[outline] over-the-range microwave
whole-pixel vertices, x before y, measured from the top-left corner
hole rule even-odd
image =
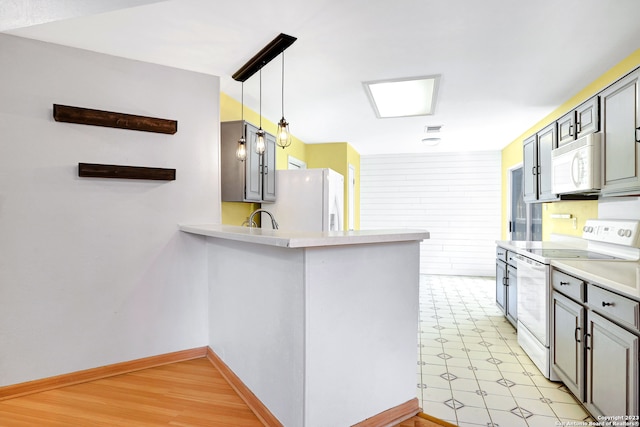
[[[558,194],[585,193],[597,193],[601,187],[601,133],[592,133],[552,150],[551,169],[552,192]]]

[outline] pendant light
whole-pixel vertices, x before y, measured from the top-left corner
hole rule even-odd
[[[236,158],[240,161],[244,161],[246,158],[246,144],[245,131],[246,127],[244,123],[244,106],[243,102],[244,92],[244,82],[242,82],[241,97],[241,106],[242,128],[242,134],[239,140],[238,139],[238,144],[236,152]]]
[[[285,148],[291,145],[291,135],[289,129],[289,123],[285,120],[284,115],[284,84],[285,80],[284,75],[284,49],[282,52],[282,86],[282,117],[278,125],[276,137],[276,144],[284,149]]]
[[[259,155],[263,154],[266,148],[265,141],[265,133],[261,126],[262,118],[261,110],[262,92],[262,68],[260,68],[259,75],[259,105],[260,125],[258,130],[256,133],[256,143],[255,150]]]

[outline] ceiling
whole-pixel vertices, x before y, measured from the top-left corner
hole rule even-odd
[[[280,32],[299,38],[285,53],[285,113],[293,134],[306,143],[349,142],[361,155],[442,151],[499,150],[640,46],[640,0],[397,0],[393,2],[378,0],[254,0],[234,1],[188,0],[42,0],[16,1],[0,0],[0,30],[15,35],[220,76],[222,91],[240,101],[241,84],[229,77]],[[441,74],[435,115],[377,120],[363,87],[364,81],[431,75]],[[278,57],[262,70],[262,116],[275,123],[281,118],[281,63]],[[259,111],[259,78],[258,73],[244,83],[245,105]],[[422,144],[426,126],[442,126],[442,142],[434,148]]]

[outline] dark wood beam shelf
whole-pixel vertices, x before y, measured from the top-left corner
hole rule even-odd
[[[55,104],[53,104],[53,116],[55,121],[117,128],[150,132],[169,134],[175,134],[177,131],[177,121],[157,118],[120,113],[77,107]]]
[[[83,177],[114,178],[123,179],[171,180],[176,180],[176,169],[172,169],[145,167],[111,165],[83,163],[78,163],[78,176]]]

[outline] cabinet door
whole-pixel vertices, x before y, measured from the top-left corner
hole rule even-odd
[[[558,196],[552,192],[551,166],[552,150],[557,147],[557,139],[555,122],[542,130],[537,134],[538,144],[538,163],[539,167],[538,172],[538,183],[539,187],[538,192],[538,200],[545,201],[557,200]]]
[[[603,145],[604,149],[604,182],[603,193],[623,193],[640,185],[640,178],[638,172],[638,155],[637,128],[640,121],[638,116],[640,112],[638,107],[640,71],[636,71],[617,82],[601,93]]]
[[[584,379],[585,375],[583,338],[584,332],[584,321],[585,309],[579,304],[554,291],[552,306],[552,344],[551,364],[554,371],[567,387],[580,401],[584,401]]]
[[[506,284],[507,276],[506,263],[500,261],[496,261],[496,303],[500,309],[504,312],[506,308]]]
[[[266,133],[265,137],[266,149],[262,159],[263,165],[263,185],[262,200],[266,202],[272,202],[276,200],[276,141],[274,136]]]
[[[558,140],[558,146],[561,146],[574,140],[575,138],[575,124],[576,112],[572,110],[571,112],[557,120]]]
[[[537,201],[538,195],[538,166],[537,143],[537,138],[535,135],[523,141],[523,198],[525,202],[533,202]]]
[[[262,156],[256,152],[257,134],[257,128],[247,123],[246,137],[247,143],[247,157],[245,161],[245,201],[262,202]]]
[[[589,311],[587,318],[587,330],[589,334],[585,343],[587,347],[587,382],[586,403],[587,409],[595,416],[638,415],[638,403],[639,395],[638,391],[639,371],[638,367],[639,359],[639,338],[635,335],[593,312]]]
[[[507,289],[506,316],[509,321],[515,326],[517,325],[517,269],[509,264],[507,267]]]
[[[579,106],[576,111],[576,138],[596,132],[599,130],[599,97],[596,96]]]

